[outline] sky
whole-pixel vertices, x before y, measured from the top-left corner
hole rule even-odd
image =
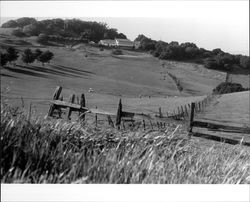
[[[10,18],[29,17],[35,17],[38,19],[61,17],[62,18],[79,18],[83,20],[87,20],[101,22],[106,22],[110,28],[117,28],[119,32],[124,33],[129,39],[134,40],[139,34],[143,34],[155,40],[162,40],[167,42],[176,41],[180,43],[187,42],[193,42],[199,47],[205,48],[211,50],[215,48],[220,48],[225,51],[235,54],[242,54],[249,55],[249,0],[231,0],[227,1],[223,0],[211,0],[207,1],[203,0],[196,1],[180,0],[170,1],[166,0],[164,1],[1,1],[1,24]]]

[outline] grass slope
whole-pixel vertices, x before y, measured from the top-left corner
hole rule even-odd
[[[134,132],[126,131],[118,131],[114,129],[104,128],[94,128],[90,125],[82,125],[78,123],[69,123],[62,121],[32,120],[28,122],[26,113],[21,109],[10,108],[7,106],[1,106],[1,183],[168,183],[203,183],[250,183],[250,150],[241,146],[234,146],[210,142],[205,142],[198,139],[188,139],[185,131],[180,127],[177,131],[173,132],[176,127],[175,123],[167,124],[168,132],[152,131],[139,131]]]

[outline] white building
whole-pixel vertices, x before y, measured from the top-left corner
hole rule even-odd
[[[100,45],[112,47],[112,46],[116,46],[116,44],[115,40],[107,39],[103,39],[105,40],[100,40],[99,43]]]
[[[133,48],[134,46],[134,42],[133,42],[128,39],[122,39],[116,38],[115,41],[116,42],[116,46],[121,47],[129,48]]]
[[[135,47],[135,46],[134,42],[129,40],[130,39],[123,39],[115,38],[114,40],[108,39],[100,40],[99,43],[101,45],[111,47],[118,47],[127,48],[131,49]]]

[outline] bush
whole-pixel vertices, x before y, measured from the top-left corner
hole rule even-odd
[[[236,92],[239,92],[249,90],[244,88],[243,88],[241,84],[237,83],[221,82],[223,83],[220,83],[214,90],[213,88],[213,93],[216,94],[224,94]]]
[[[7,50],[7,58],[9,63],[10,61],[10,63],[14,61],[16,61],[19,56],[18,52],[15,48],[11,47],[10,46]]]
[[[13,30],[11,34],[14,36],[19,37],[25,37],[26,36],[25,33],[23,33],[21,29],[17,29]]]
[[[42,53],[43,53],[40,49],[36,49],[34,53],[34,56],[36,60]]]
[[[30,49],[25,49],[22,55],[22,61],[27,64],[32,63],[34,62],[35,58],[35,56]]]
[[[113,51],[112,49],[112,54],[117,55],[122,55],[122,53],[123,55],[122,50],[118,49],[114,49]]]
[[[53,57],[55,55],[51,52],[47,50],[48,51],[46,51],[39,55],[40,56],[36,59],[41,62],[42,62],[43,65],[48,62],[48,64]]]
[[[3,23],[1,27],[4,28],[14,28],[18,27],[18,23],[14,20],[10,20],[10,21],[5,22],[7,23]]]
[[[37,37],[37,42],[41,44],[45,44],[48,43],[49,37],[48,35],[44,34],[39,34],[38,39]]]
[[[5,53],[0,53],[1,61],[1,66],[5,66],[7,64],[8,60],[7,54]]]

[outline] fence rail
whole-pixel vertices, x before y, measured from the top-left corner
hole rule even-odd
[[[197,120],[194,120],[195,108],[196,103],[191,103],[191,110],[189,128],[189,136],[200,137],[216,141],[223,142],[235,145],[236,144],[241,144],[246,146],[250,146],[250,142],[242,141],[244,140],[244,136],[242,137],[243,134],[249,134],[250,136],[250,128],[248,127],[241,127],[225,125],[212,123],[210,122],[205,122]],[[237,139],[240,135],[242,139],[239,140],[226,137],[223,137],[219,135],[216,135],[217,132],[221,133],[230,134],[237,134]],[[213,134],[208,134],[204,131],[205,132],[193,132],[193,127],[198,128],[204,128],[209,130],[207,131],[213,132]]]
[[[67,119],[70,120],[72,112],[78,112],[79,119],[82,121],[85,121],[85,114],[90,113],[95,114],[95,123],[97,127],[98,114],[107,116],[107,120],[109,125],[118,129],[122,126],[125,128],[125,123],[130,122],[134,127],[135,119],[140,119],[141,121],[140,125],[142,125],[145,131],[146,125],[145,120],[149,121],[152,130],[153,128],[152,120],[153,121],[157,122],[157,129],[165,128],[165,122],[173,120],[189,120],[189,125],[188,132],[189,136],[202,137],[208,139],[227,143],[232,144],[240,144],[250,146],[250,142],[245,142],[242,140],[237,140],[212,134],[208,134],[197,132],[193,132],[193,127],[200,128],[205,128],[211,131],[227,133],[250,134],[250,128],[245,128],[233,126],[229,126],[196,120],[194,120],[195,114],[202,112],[205,108],[211,101],[214,98],[213,95],[209,95],[202,100],[197,102],[192,102],[191,104],[180,106],[171,113],[167,112],[164,115],[160,106],[159,109],[159,113],[155,115],[146,114],[142,113],[136,113],[123,110],[122,102],[121,98],[119,101],[117,111],[116,113],[102,110],[95,108],[90,108],[86,107],[85,95],[81,93],[81,98],[77,97],[73,94],[69,97],[69,102],[63,101],[61,94],[63,88],[59,86],[56,89],[50,102],[51,104],[49,109],[48,116],[55,117],[53,116],[58,115],[60,119],[62,114],[62,109],[66,109]],[[115,117],[115,124],[113,121],[111,117]]]

